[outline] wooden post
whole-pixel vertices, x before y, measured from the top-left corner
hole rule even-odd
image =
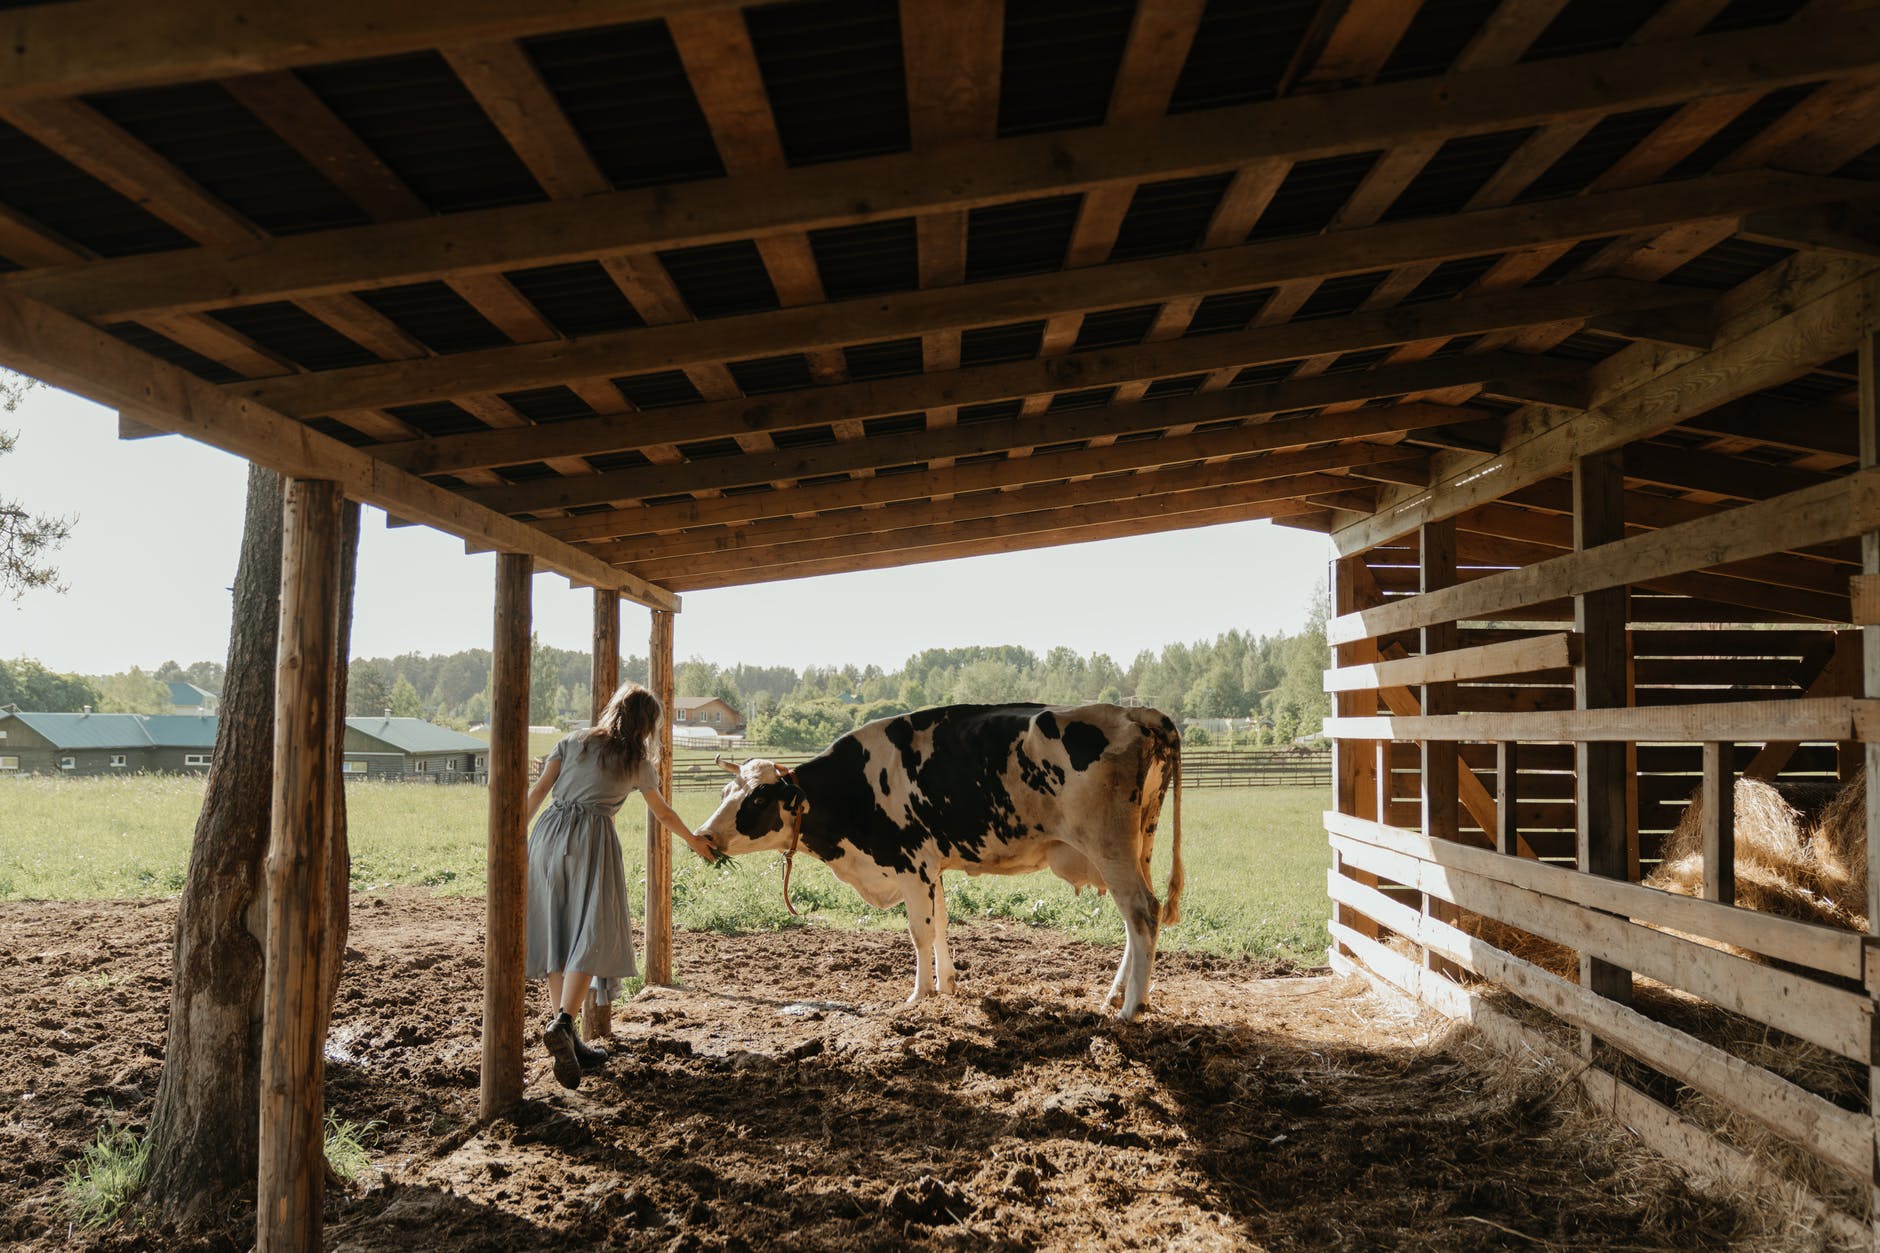
[[[1509,856],[1520,856],[1520,840],[1518,815],[1519,793],[1518,775],[1519,765],[1519,743],[1512,741],[1498,742],[1496,764],[1497,786],[1496,810],[1497,828],[1493,834],[1498,851]]]
[[[498,553],[490,697],[489,814],[487,854],[486,948],[479,1117],[487,1121],[515,1107],[522,1098],[524,1045],[527,864],[525,810],[529,779],[529,731],[532,559],[528,554]]]
[[[1387,758],[1388,742],[1333,741],[1334,806],[1339,812],[1388,822],[1387,793],[1389,778]],[[1368,607],[1357,577],[1363,566],[1363,554],[1341,558],[1332,563],[1331,590],[1335,615]],[[1375,692],[1336,693],[1333,710],[1338,714],[1375,715],[1379,709]],[[1376,640],[1338,646],[1333,652],[1338,666],[1377,661]],[[1334,919],[1372,938],[1378,934],[1377,923],[1343,906],[1334,906]],[[1377,876],[1345,870],[1338,854],[1334,851],[1334,868],[1375,886]]]
[[[1625,743],[1576,743],[1576,845],[1578,868],[1583,872],[1621,879],[1629,878],[1628,797]],[[1574,597],[1575,629],[1582,636],[1583,662],[1574,674],[1577,709],[1623,707],[1627,700],[1627,589],[1619,587],[1580,594]],[[1624,538],[1621,454],[1612,451],[1576,459],[1573,471],[1574,536],[1576,552]],[[1582,954],[1580,983],[1594,992],[1622,1001],[1631,1000],[1632,972]],[[1591,1037],[1583,1032],[1583,1042],[1590,1051]]]
[[[649,810],[647,816],[645,943],[645,981],[656,986],[672,984],[672,940],[671,925],[672,869],[670,837]],[[674,613],[654,609],[649,646],[649,683],[664,712],[659,734],[659,785],[662,795],[671,797],[674,687],[673,641]]]
[[[1455,741],[1423,741],[1419,743],[1420,807],[1421,826],[1427,839],[1458,840],[1461,753]],[[1419,595],[1437,591],[1455,584],[1457,560],[1454,520],[1447,519],[1426,524],[1419,528]],[[1457,627],[1450,621],[1421,628],[1419,652],[1424,656],[1452,651],[1457,647]],[[1453,713],[1455,708],[1452,684],[1433,683],[1421,685],[1420,702],[1424,716]],[[1439,899],[1423,892],[1421,902],[1422,913],[1445,922],[1454,921],[1456,912]],[[1430,969],[1442,969],[1442,960],[1426,950],[1423,958]]]
[[[274,735],[273,809],[266,869],[267,921],[263,1024],[261,1044],[257,1248],[265,1252],[320,1249],[325,1165],[323,1153],[323,1050],[329,1009],[320,981],[328,888],[327,875],[334,793],[340,784],[335,746],[334,678],[341,543],[341,490],[335,482],[288,479],[285,488]]]
[[[1880,464],[1880,326],[1869,326],[1861,339],[1859,350],[1859,465],[1866,470]],[[1867,848],[1869,867],[1867,898],[1870,936],[1880,936],[1880,837],[1880,766],[1880,743],[1868,742],[1864,746]],[[1870,1244],[1880,1248],[1880,1046],[1870,1060],[1869,1102],[1875,1137],[1869,1206]],[[1861,629],[1862,658],[1860,691],[1869,698],[1880,696],[1880,626],[1869,625]],[[1880,1014],[1880,947],[1870,938],[1866,948],[1866,985]],[[1880,573],[1880,531],[1869,531],[1861,535],[1862,572],[1869,577]]]
[[[591,701],[590,722],[596,724],[619,682],[620,597],[611,589],[595,588],[593,592],[593,621],[590,681]],[[607,1036],[611,1031],[611,1006],[599,1003],[596,991],[590,990],[583,1014],[583,1033],[589,1039]]]
[[[1733,743],[1712,741],[1703,743],[1701,789],[1703,801],[1701,816],[1702,823],[1703,895],[1705,899],[1728,904],[1735,904],[1734,830],[1734,796]]]

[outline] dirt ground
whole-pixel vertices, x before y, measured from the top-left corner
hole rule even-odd
[[[1615,1132],[1589,1134],[1562,1077],[1512,1068],[1439,1021],[1412,1018],[1347,982],[1208,957],[1166,954],[1144,1019],[1124,1025],[1095,1010],[1118,954],[1012,924],[954,927],[962,995],[905,1008],[913,964],[905,934],[814,929],[746,936],[680,933],[675,960],[684,990],[650,990],[617,1009],[612,1062],[573,1093],[559,1088],[533,1045],[525,1105],[514,1120],[476,1126],[482,901],[408,893],[359,897],[328,1059],[328,1109],[372,1129],[373,1167],[327,1202],[327,1247],[336,1250],[643,1248],[675,1249],[1470,1249],[1759,1247],[1756,1216],[1693,1191]],[[187,1238],[139,1217],[96,1232],[72,1231],[57,1202],[65,1168],[109,1121],[142,1132],[161,1071],[173,901],[0,905],[0,1246],[34,1249],[248,1248],[253,1216],[236,1215],[229,1232]]]

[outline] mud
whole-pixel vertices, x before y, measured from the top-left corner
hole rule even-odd
[[[684,988],[650,990],[617,1008],[610,1064],[572,1093],[556,1086],[539,1045],[531,1048],[526,1102],[513,1118],[477,1126],[482,901],[410,893],[358,897],[326,1076],[329,1111],[368,1129],[374,1165],[327,1200],[327,1247],[337,1250],[625,1249],[1426,1249],[1723,1247],[1755,1229],[1749,1215],[1693,1191],[1615,1134],[1587,1138],[1582,1117],[1558,1106],[1573,1085],[1507,1068],[1445,1023],[1410,1017],[1344,980],[1201,956],[1165,954],[1143,1020],[1121,1025],[1093,1004],[1119,954],[1016,925],[955,925],[961,995],[908,1007],[912,950],[904,933],[805,929],[741,936],[681,932],[674,962]],[[105,1124],[143,1131],[161,1068],[174,902],[8,903],[0,920],[0,1246],[40,1249],[248,1248],[253,1213],[231,1215],[227,1230],[182,1234],[139,1212],[99,1231],[73,1230],[58,1203],[64,1171]]]

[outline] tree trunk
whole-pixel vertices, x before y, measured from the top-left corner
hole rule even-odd
[[[215,746],[177,921],[169,1033],[149,1134],[151,1171],[145,1197],[167,1217],[188,1225],[225,1222],[233,1205],[251,1201],[257,1166],[259,1056],[266,922],[262,880],[271,816],[273,729],[282,539],[282,483],[277,473],[251,465],[241,551],[235,583],[229,650]],[[348,874],[343,799],[336,809],[328,918],[329,956],[322,966],[322,984],[331,1005],[346,935]],[[342,711],[358,529],[357,506],[350,506],[343,524],[338,696]]]

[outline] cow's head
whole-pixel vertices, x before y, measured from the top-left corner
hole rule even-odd
[[[718,850],[731,855],[792,847],[799,835],[802,818],[809,807],[804,793],[794,779],[772,761],[754,758],[738,765],[720,759],[716,763],[733,777],[724,787],[722,803],[709,819],[695,830]]]

